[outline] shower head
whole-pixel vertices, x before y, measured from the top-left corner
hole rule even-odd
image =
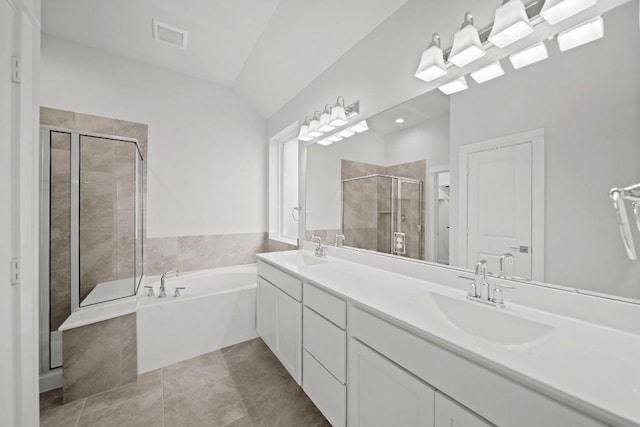
[[[622,238],[628,257],[632,260],[637,260],[637,255],[635,249],[631,232],[631,229],[623,197],[623,190],[616,188],[610,190],[609,195],[612,200],[617,213],[617,218],[618,224]],[[636,219],[638,213],[636,210]]]

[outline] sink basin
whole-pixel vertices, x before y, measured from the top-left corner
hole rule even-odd
[[[298,253],[298,262],[300,265],[307,266],[311,266],[315,265],[326,264],[328,261],[324,259],[318,257],[306,255],[307,254]]]
[[[482,305],[475,302],[449,297],[441,294],[431,293],[432,298],[443,317],[455,327],[467,333],[497,344],[508,346],[515,346],[528,344],[539,341],[549,337],[555,329],[551,326],[511,314],[500,308]]]

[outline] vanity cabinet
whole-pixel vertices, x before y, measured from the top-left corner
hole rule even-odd
[[[478,416],[453,400],[439,392],[435,392],[435,427],[450,427],[454,426],[459,427],[490,427],[494,425]]]
[[[335,427],[340,427],[346,425],[346,357],[347,353],[346,316],[346,301],[328,293],[308,283],[303,284],[303,340],[304,344],[303,365],[303,381],[302,385],[305,392],[327,419]]]
[[[350,343],[349,388],[349,426],[401,426],[434,427],[434,408],[435,390],[429,386],[357,340],[352,339]]]
[[[257,309],[257,333],[265,342],[298,384],[301,384],[302,376],[302,306],[301,302],[302,290],[302,282],[295,277],[287,274],[259,260],[258,267]]]

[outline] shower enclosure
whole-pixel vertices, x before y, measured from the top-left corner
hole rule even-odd
[[[143,162],[142,153],[136,139],[41,126],[41,237],[40,241],[41,263],[40,270],[41,314],[40,319],[41,340],[41,374],[62,366],[62,351],[61,334],[58,329],[71,313],[82,308],[135,295],[143,274],[143,215],[142,196]]]
[[[404,177],[379,174],[362,176],[342,180],[342,222],[346,245],[353,247],[409,257],[416,259],[423,259],[424,253],[423,220],[423,181]]]

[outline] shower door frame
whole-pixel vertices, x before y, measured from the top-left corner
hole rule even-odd
[[[138,198],[138,192],[143,186],[143,168],[144,156],[137,139],[133,138],[76,130],[53,126],[40,125],[40,200],[39,215],[40,221],[39,256],[39,288],[40,302],[39,306],[40,350],[40,375],[60,370],[62,366],[51,368],[50,295],[50,240],[51,166],[51,133],[55,132],[70,135],[70,245],[70,313],[80,309],[79,280],[80,264],[79,242],[80,200],[80,137],[83,136],[130,143],[134,143],[140,160],[135,162],[135,185],[136,190],[134,211],[136,216],[134,228],[134,236],[140,234],[140,238],[144,239],[144,231],[137,229],[139,224],[137,216],[139,211],[142,216],[140,223],[144,224],[144,197]],[[135,268],[138,264],[134,259],[134,283],[136,279]],[[140,254],[144,260],[144,246]],[[135,283],[134,287],[136,290],[140,283]],[[135,249],[134,257],[138,255]],[[142,269],[141,279],[144,273]]]
[[[344,235],[345,218],[344,217],[344,187],[345,183],[364,179],[375,178],[389,178],[392,182],[390,196],[391,200],[390,207],[390,238],[392,241],[395,228],[395,223],[400,221],[401,209],[399,208],[396,215],[394,205],[394,188],[397,200],[401,198],[400,182],[405,182],[419,185],[419,218],[418,222],[419,244],[419,260],[422,260],[424,253],[424,228],[423,224],[424,208],[424,189],[422,180],[398,176],[382,174],[371,174],[358,177],[342,179],[340,212],[341,222],[341,231]],[[402,256],[393,253],[392,243],[390,240],[389,255]],[[353,248],[360,250],[366,250],[359,248]]]

